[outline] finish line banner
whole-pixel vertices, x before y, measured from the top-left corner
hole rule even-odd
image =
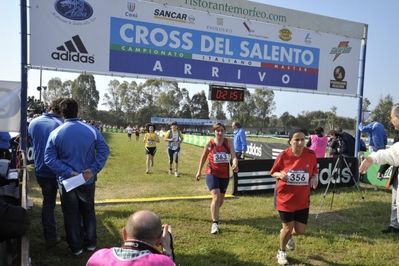
[[[264,88],[290,89],[334,94],[357,95],[361,43],[360,39],[304,29],[293,26],[285,26],[230,16],[144,1],[102,0],[74,1],[56,0],[58,1],[30,0],[30,64],[34,67],[46,67],[50,69],[61,69],[138,78],[162,78],[171,79],[181,82],[195,82]],[[262,13],[271,6],[251,2],[255,9]],[[289,21],[294,20],[295,11],[286,12]],[[246,1],[236,1],[237,6],[245,5]],[[324,16],[321,22],[328,24],[329,19]],[[279,9],[283,18],[286,9]],[[223,4],[223,1],[215,0],[214,4]],[[306,13],[297,11],[301,15],[306,17]]]

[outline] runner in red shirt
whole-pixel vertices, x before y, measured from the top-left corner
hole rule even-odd
[[[231,140],[224,137],[227,128],[221,123],[214,123],[213,128],[215,137],[212,139],[205,145],[196,176],[197,181],[199,181],[201,176],[201,172],[207,158],[209,162],[206,168],[206,182],[211,193],[212,197],[211,208],[212,223],[211,234],[217,234],[220,232],[219,227],[219,210],[223,203],[225,195],[229,182],[230,170],[229,172],[230,158],[232,162],[232,168],[234,172],[238,172],[238,161],[235,154],[234,146]]]
[[[278,155],[270,172],[271,175],[277,179],[276,186],[276,207],[279,213],[282,224],[282,228],[280,232],[280,247],[277,254],[278,263],[282,265],[288,264],[287,255],[285,251],[286,247],[291,250],[295,249],[295,244],[293,238],[294,235],[303,235],[306,231],[309,212],[309,206],[310,188],[316,188],[318,184],[318,174],[317,161],[315,152],[305,147],[305,133],[303,129],[296,127],[289,132],[289,141],[290,147],[286,149]]]

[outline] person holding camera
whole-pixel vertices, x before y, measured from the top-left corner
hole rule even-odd
[[[278,211],[282,225],[279,237],[279,248],[277,254],[278,265],[288,265],[286,249],[295,250],[295,245],[293,235],[302,235],[306,232],[309,213],[309,208],[310,188],[316,189],[318,184],[318,177],[317,158],[315,152],[305,147],[305,132],[302,128],[294,127],[289,132],[289,138],[288,142],[290,146],[280,153],[276,159],[270,171],[271,176],[276,178],[275,195],[275,206]]]
[[[340,132],[336,130],[332,130],[329,132],[330,140],[329,145],[330,149],[330,153],[333,157],[337,157],[340,155],[347,157],[349,156],[352,157],[354,156],[355,144],[355,140],[353,136],[348,133],[344,131]]]
[[[130,216],[122,232],[124,243],[121,247],[106,248],[98,250],[89,259],[86,265],[91,266],[128,265],[137,265],[156,266],[160,265],[167,266],[174,266],[173,234],[171,226],[167,225],[162,226],[160,218],[153,212],[146,210],[142,210],[134,213]],[[162,247],[162,252],[158,250],[158,246]]]

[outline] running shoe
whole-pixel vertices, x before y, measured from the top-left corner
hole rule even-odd
[[[295,248],[294,236],[292,235],[291,235],[288,242],[287,241],[286,248],[290,250],[294,250]],[[280,232],[281,233],[283,229],[281,229]]]
[[[170,168],[169,173],[170,174],[172,174],[172,170]]]
[[[294,250],[295,248],[294,236],[292,235],[291,235],[288,242],[287,241],[286,248],[290,250]]]
[[[213,234],[218,234],[220,233],[219,226],[217,223],[213,223],[212,225],[211,232]]]
[[[289,264],[287,259],[287,255],[285,251],[279,250],[278,251],[277,256],[278,264],[283,265],[287,265]]]
[[[146,169],[146,174],[150,173],[149,172],[149,169]]]
[[[175,176],[178,177],[179,176],[179,172],[177,171],[175,171]]]

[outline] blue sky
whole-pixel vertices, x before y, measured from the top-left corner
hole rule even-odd
[[[364,94],[371,102],[370,110],[374,108],[381,97],[391,94],[395,103],[399,101],[396,93],[398,71],[396,70],[395,63],[399,58],[396,52],[398,45],[398,33],[399,17],[397,13],[399,9],[399,0],[383,0],[379,1],[371,0],[336,0],[332,1],[320,0],[256,0],[256,2],[332,17],[368,24],[368,34],[365,77],[364,82]],[[0,33],[3,39],[0,43],[0,80],[20,81],[20,13],[19,0],[3,1],[0,11]],[[357,114],[358,99],[337,96],[315,95],[304,93],[296,93],[275,91],[276,109],[274,113],[279,116],[286,111],[295,116],[303,111],[330,111],[333,105],[337,107],[337,115],[342,116],[356,118]],[[28,70],[28,94],[39,98],[39,93],[36,88],[40,85],[40,72],[36,70]],[[42,86],[46,86],[49,79],[53,77],[60,77],[62,81],[75,79],[79,74],[48,71],[42,71]],[[95,76],[98,90],[102,99],[111,77]],[[188,89],[191,96],[201,90],[208,90],[207,85],[185,84],[179,85]],[[132,79],[117,79],[121,81],[126,80],[131,81]],[[100,101],[99,109],[104,109]],[[137,80],[138,84],[144,80]]]

